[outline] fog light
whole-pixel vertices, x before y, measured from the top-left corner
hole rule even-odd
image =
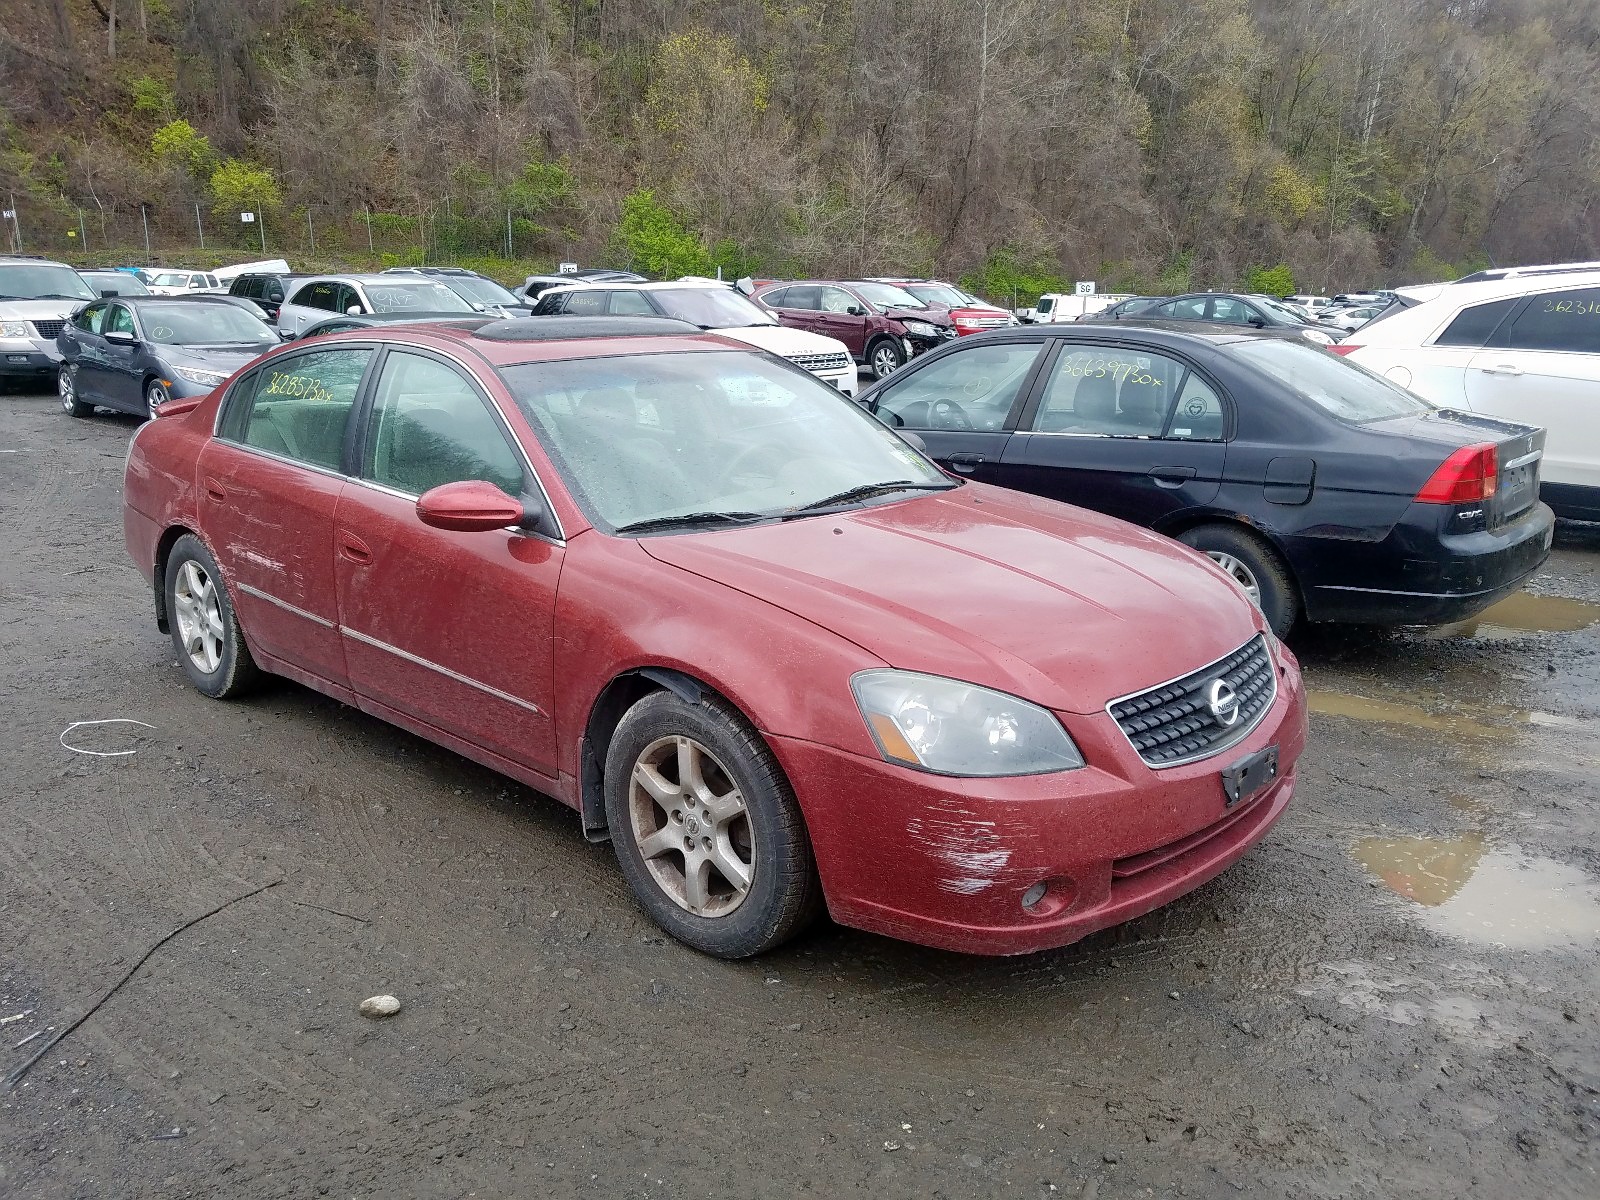
[[[1044,899],[1048,891],[1048,886],[1046,882],[1042,881],[1032,886],[1023,894],[1022,904],[1025,909],[1032,909],[1039,905]]]

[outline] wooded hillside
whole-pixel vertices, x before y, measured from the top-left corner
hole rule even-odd
[[[995,296],[1080,277],[1119,289],[1346,287],[1437,278],[1481,263],[1600,257],[1600,4],[1582,0],[334,0],[0,0],[0,193],[15,190],[29,250],[135,247],[143,217],[161,244],[255,244],[238,213],[262,211],[274,252],[371,255],[602,261],[660,272],[799,274],[934,273],[967,279]]]

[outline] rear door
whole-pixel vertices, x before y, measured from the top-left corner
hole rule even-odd
[[[1465,384],[1468,405],[1475,411],[1548,429],[1542,473],[1545,482],[1600,489],[1600,287],[1554,291],[1526,298],[1492,338],[1490,345],[1471,356]]]
[[[514,497],[539,488],[483,384],[456,364],[417,350],[390,348],[379,370],[360,452],[359,478],[346,489],[338,505],[334,550],[339,612],[352,686],[366,703],[452,734],[553,778],[556,774],[553,716],[553,606],[565,547],[550,539],[522,531],[450,532],[424,525],[416,515],[418,496],[444,483],[485,480]]]
[[[1038,339],[963,345],[937,357],[912,364],[896,373],[875,393],[869,409],[890,427],[915,432],[935,460],[955,473],[986,482],[1004,484],[1006,454],[1016,416],[1038,375],[1048,342]]]
[[[107,302],[97,302],[89,305],[79,312],[63,329],[76,349],[69,359],[76,364],[74,372],[74,385],[79,398],[87,403],[98,403],[97,398],[105,385],[107,346],[100,334],[110,306]]]
[[[1219,493],[1223,473],[1231,411],[1221,391],[1187,362],[1143,346],[1075,343],[1063,339],[1018,427],[1027,430],[1008,445],[1001,476],[1011,486],[1153,527],[1190,508],[1207,504]]]
[[[202,532],[234,589],[240,620],[252,647],[340,694],[349,684],[340,636],[334,566],[334,517],[345,479],[346,439],[351,415],[375,352],[372,347],[343,346],[275,356],[230,389],[220,417],[217,437],[201,452],[198,469]]]
[[[820,288],[815,285],[794,285],[763,294],[761,302],[773,310],[780,323],[786,326],[815,332],[820,318]]]

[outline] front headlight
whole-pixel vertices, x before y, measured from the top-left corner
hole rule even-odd
[[[885,760],[943,775],[974,777],[1022,776],[1070,770],[1085,766],[1083,756],[1052,712],[1019,698],[979,686],[937,676],[887,669],[861,672],[850,681],[859,708]]]
[[[189,382],[200,386],[215,387],[228,378],[226,373],[211,371],[192,367],[178,366],[172,370],[181,378]]]
[[[907,332],[916,336],[929,337],[938,336],[939,331],[937,327],[929,323],[917,320],[906,320],[902,323]]]
[[[11,338],[26,338],[30,336],[28,324],[24,322],[0,322],[0,337]]]
[[[1321,330],[1310,328],[1302,330],[1302,335],[1309,340],[1325,345],[1331,345],[1335,339],[1330,335]]]

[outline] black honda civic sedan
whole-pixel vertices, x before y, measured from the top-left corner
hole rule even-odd
[[[1154,529],[1206,553],[1256,600],[1280,636],[1298,621],[1433,625],[1464,620],[1518,589],[1549,555],[1554,515],[1537,499],[1544,430],[1434,406],[1388,381],[1297,337],[1199,324],[1070,324],[1001,329],[960,339],[911,364],[863,393],[859,401],[891,427],[915,432],[935,459],[952,473],[1094,509]]]

